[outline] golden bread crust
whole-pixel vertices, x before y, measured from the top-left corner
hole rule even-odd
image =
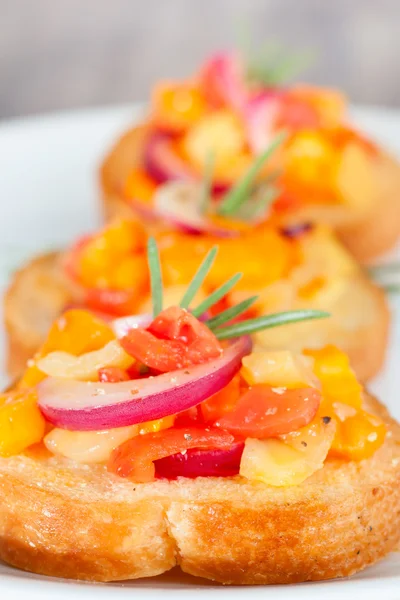
[[[372,163],[371,179],[375,184],[375,199],[372,199],[371,208],[365,213],[353,212],[343,207],[310,206],[299,212],[297,219],[311,219],[312,221],[325,223],[334,228],[343,242],[360,262],[367,262],[392,248],[400,236],[400,166],[399,161],[381,150]],[[105,159],[100,170],[100,179],[104,219],[109,220],[116,216],[136,215],[121,195],[121,186],[132,169],[140,164],[145,139],[148,132],[148,126],[140,126],[131,129],[119,139]]]
[[[43,341],[52,323],[59,315],[72,299],[63,277],[58,258],[59,253],[54,252],[41,255],[27,263],[18,271],[14,275],[10,285],[4,296],[4,320],[6,333],[7,357],[7,371],[12,379],[18,378],[25,369],[27,360],[31,358]]]
[[[375,159],[373,175],[377,183],[377,195],[376,200],[371,209],[362,220],[338,228],[338,234],[342,241],[356,257],[360,261],[366,263],[390,250],[396,243],[400,236],[400,166],[397,160],[390,155],[382,153]]]
[[[150,128],[146,125],[142,125],[134,128],[125,133],[116,143],[104,160],[100,168],[100,182],[103,214],[106,222],[116,217],[131,217],[136,215],[129,206],[129,204],[124,200],[121,187],[124,183],[127,177],[133,168],[141,164],[143,147]]]
[[[361,462],[326,461],[325,467],[299,486],[288,488],[274,488],[238,477],[225,479],[204,478],[136,485],[108,474],[102,466],[80,466],[75,463],[34,454],[0,460],[0,559],[20,568],[52,576],[103,581],[121,580],[156,575],[179,565],[184,572],[228,584],[257,584],[288,583],[348,576],[373,563],[394,549],[400,538],[400,428],[377,401],[368,396],[366,408],[386,419],[389,435],[384,444],[372,458]]]

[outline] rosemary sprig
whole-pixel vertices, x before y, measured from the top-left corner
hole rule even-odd
[[[257,52],[250,54],[247,58],[247,78],[250,82],[261,84],[268,87],[272,87],[281,85],[298,75],[303,71],[311,66],[315,61],[315,53],[309,50],[293,53],[285,52],[277,43],[266,45]]]
[[[215,168],[215,153],[211,151],[207,154],[204,172],[202,182],[201,189],[200,210],[201,214],[205,214],[207,212],[211,198],[211,194],[213,181],[213,177]]]
[[[147,257],[150,275],[151,293],[153,308],[153,317],[155,317],[163,310],[163,288],[159,254],[156,241],[153,237],[149,237],[147,245]]]
[[[237,273],[229,279],[212,293],[196,308],[192,310],[192,314],[196,317],[198,317],[205,313],[206,311],[214,305],[230,291],[242,277],[242,273]]]
[[[200,265],[189,285],[180,303],[180,306],[187,309],[198,291],[203,283],[213,264],[218,251],[218,246],[214,246],[208,253]]]
[[[268,207],[274,202],[279,195],[280,191],[277,186],[269,184],[261,193],[259,193],[257,198],[250,197],[241,207],[235,217],[250,222],[265,215]],[[269,181],[272,182],[272,177]]]
[[[326,318],[331,314],[322,311],[314,310],[298,310],[296,311],[289,311],[272,314],[247,320],[228,326],[216,328],[214,331],[215,336],[220,340],[232,338],[279,326],[298,322],[306,320]]]
[[[225,196],[219,207],[218,212],[220,215],[227,216],[234,214],[242,205],[246,201],[250,194],[256,178],[265,163],[282,143],[286,137],[286,132],[282,131],[275,138],[267,149],[258,156],[245,174],[229,192]]]
[[[330,313],[314,310],[300,310],[277,313],[246,320],[231,325],[221,326],[243,313],[257,300],[258,296],[253,296],[225,310],[206,321],[207,326],[212,330],[218,339],[227,339],[286,324],[307,320],[324,318],[328,317]],[[153,317],[157,316],[162,311],[163,303],[163,289],[159,253],[155,239],[150,236],[147,246],[147,255],[150,274],[151,292],[153,307]],[[217,246],[209,251],[193,278],[180,304],[182,308],[187,308],[207,275],[214,261],[218,250]],[[191,312],[195,317],[199,317],[226,295],[236,284],[242,276],[242,273],[237,273],[229,279],[211,294]]]
[[[205,321],[206,325],[212,330],[232,320],[238,316],[246,312],[254,303],[258,298],[257,294],[221,312],[217,315]]]

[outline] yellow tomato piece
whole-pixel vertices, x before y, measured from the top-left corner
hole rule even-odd
[[[321,419],[296,432],[283,436],[279,439],[269,439],[265,440],[247,439],[240,465],[240,474],[250,480],[256,480],[272,486],[287,486],[298,485],[318,470],[322,468],[332,443],[335,432],[335,425],[333,421],[326,423]]]
[[[236,163],[238,159],[243,160],[246,141],[245,131],[243,124],[237,115],[232,111],[224,109],[206,115],[192,126],[186,134],[183,140],[182,149],[192,164],[201,172],[203,172],[211,151],[213,154],[215,166],[214,173],[216,178],[223,178],[224,171],[232,169],[232,161]]]
[[[112,329],[102,320],[89,311],[78,309],[73,309],[67,311],[54,322],[42,347],[35,356],[28,364],[28,367],[18,385],[19,388],[28,388],[33,386],[40,382],[45,377],[44,373],[37,368],[36,361],[54,351],[61,351],[69,353],[75,356],[88,352],[100,349],[109,342],[115,339],[115,335]]]
[[[385,440],[386,432],[386,427],[381,419],[360,409],[354,416],[350,416],[342,421],[338,418],[337,423],[337,431],[330,453],[332,456],[357,461],[369,458],[379,449]]]
[[[150,203],[157,188],[157,184],[149,176],[143,169],[137,168],[130,172],[125,183],[125,187],[124,191],[127,198],[138,200],[146,203]]]
[[[6,457],[20,453],[30,446],[41,441],[44,435],[45,429],[45,421],[37,405],[37,395],[32,391],[16,391],[4,394],[0,398],[0,456]]]
[[[101,235],[102,238],[106,247],[112,256],[122,256],[126,254],[139,251],[145,248],[146,242],[146,235],[143,227],[137,220],[123,219],[116,219],[106,227]]]
[[[201,92],[195,85],[188,83],[161,82],[154,87],[152,95],[153,118],[160,127],[179,132],[186,129],[201,118],[204,114],[206,110],[206,102]]]
[[[305,190],[310,189],[323,191],[333,189],[335,184],[339,154],[336,148],[321,131],[311,130],[302,130],[292,135],[286,146],[286,151],[284,154],[284,163],[285,181],[287,180],[291,186]],[[318,201],[318,195],[312,194],[312,202]],[[307,202],[307,195],[303,198]],[[322,194],[321,199],[325,198]]]
[[[242,359],[242,363],[241,374],[248,385],[266,384],[277,387],[282,386],[289,388],[308,386],[318,387],[319,383],[312,370],[312,362],[305,356],[282,350],[283,351],[265,351],[253,352]]]
[[[173,426],[175,419],[175,415],[171,415],[163,418],[139,424],[139,434],[142,435],[149,433],[155,433],[161,430],[169,428]]]
[[[332,344],[321,349],[315,350],[306,350],[305,354],[315,359],[314,371],[319,380],[321,381],[323,394],[329,401],[341,403],[348,405],[356,409],[361,409],[362,401],[362,387],[358,380],[349,363],[349,359],[347,355]]]
[[[146,257],[144,253],[135,254],[129,255],[116,262],[112,273],[109,278],[110,286],[112,289],[127,290],[134,288],[138,291],[138,294],[143,293],[149,285],[149,275]]]

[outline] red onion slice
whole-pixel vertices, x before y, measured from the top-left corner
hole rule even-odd
[[[160,478],[175,479],[178,477],[194,478],[199,477],[225,477],[238,475],[240,467],[240,462],[244,447],[244,442],[237,442],[228,450],[217,449],[211,450],[202,450],[190,449],[185,454],[179,453],[155,461],[156,476]]]
[[[224,106],[230,106],[237,110],[241,110],[246,101],[247,93],[245,82],[245,77],[243,64],[238,55],[228,52],[220,52],[211,57],[204,65],[200,74],[200,81],[206,96],[209,102],[217,107]]]
[[[38,404],[45,418],[54,425],[65,429],[82,431],[97,430],[127,426],[152,420],[179,413],[200,403],[226,386],[240,368],[242,357],[251,351],[252,344],[249,336],[242,336],[226,348],[221,357],[203,364],[149,378],[117,383],[80,382],[61,378],[46,378],[38,387]]]
[[[243,115],[246,125],[247,133],[249,144],[254,154],[258,155],[266,149],[273,139],[274,135],[274,127],[279,108],[280,92],[266,90],[253,95],[247,102],[243,110]]]
[[[187,164],[173,149],[171,136],[161,132],[155,132],[149,138],[144,149],[144,164],[148,173],[157,183],[161,184],[171,180],[179,180],[192,181],[196,179],[196,175],[192,171]]]

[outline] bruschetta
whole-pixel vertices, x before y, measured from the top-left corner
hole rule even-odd
[[[292,224],[307,220],[331,225],[358,260],[366,262],[383,253],[394,245],[400,234],[400,168],[396,159],[352,126],[346,112],[346,102],[342,94],[334,90],[296,84],[285,88],[265,84],[249,77],[244,61],[235,55],[226,53],[211,57],[193,77],[184,81],[162,82],[154,87],[147,117],[123,135],[105,157],[99,173],[105,218],[140,214],[143,219],[159,211],[155,193],[159,186],[172,181],[196,182],[202,178],[211,156],[213,162],[212,177],[213,211],[227,216],[222,203],[235,184],[245,178],[252,164],[268,147],[279,132],[285,132],[286,138],[258,175],[257,183],[270,188],[269,200],[259,217],[266,220],[270,218]]]
[[[0,559],[18,568],[50,576],[97,581],[118,581],[158,575],[178,565],[186,573],[228,584],[283,584],[348,576],[383,558],[400,540],[400,429],[381,404],[365,391],[352,370],[346,355],[334,346],[300,352],[252,347],[249,333],[308,318],[322,323],[329,315],[316,311],[295,311],[243,319],[243,307],[236,305],[234,312],[208,313],[217,297],[211,295],[187,309],[211,263],[211,258],[186,290],[179,304],[165,307],[154,242],[149,242],[148,252],[152,285],[152,312],[106,322],[87,310],[71,309],[55,321],[46,340],[15,387],[0,397]]]

